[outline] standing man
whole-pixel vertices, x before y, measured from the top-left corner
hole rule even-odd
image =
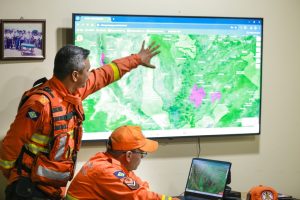
[[[145,138],[139,126],[122,126],[113,131],[113,132],[109,138],[107,146],[107,151],[102,153],[98,153],[89,159],[89,160],[81,169],[71,183],[67,193],[66,199],[69,200],[145,200],[177,200],[177,198],[170,197],[150,191],[148,183],[141,180],[133,171],[137,169],[141,161],[148,153],[156,151],[158,147],[158,142],[151,140]]]
[[[54,63],[54,73],[51,79],[27,92],[23,96],[15,119],[2,142],[0,150],[0,168],[5,176],[8,180],[8,185],[6,189],[6,200],[57,199],[61,199],[68,181],[72,179],[76,162],[76,157],[81,145],[82,129],[82,122],[84,119],[84,113],[82,105],[82,101],[89,95],[97,91],[113,82],[118,80],[126,73],[140,65],[151,68],[156,68],[150,62],[151,58],[160,52],[156,50],[160,47],[152,43],[146,50],[143,43],[140,52],[124,58],[115,60],[111,63],[90,71],[90,63],[88,57],[90,51],[80,47],[69,45],[63,47],[57,52]]]

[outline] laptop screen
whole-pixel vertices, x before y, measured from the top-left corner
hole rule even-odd
[[[190,194],[194,196],[208,197],[212,199],[217,198],[222,198],[223,196],[227,180],[231,165],[231,163],[229,162],[213,160],[198,158],[193,158],[188,178],[185,190],[185,194]]]

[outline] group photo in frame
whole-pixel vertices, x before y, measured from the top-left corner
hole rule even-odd
[[[20,19],[16,20],[10,19],[2,19],[1,22],[1,60],[24,60],[41,59],[45,59],[45,42],[46,20],[30,20]]]

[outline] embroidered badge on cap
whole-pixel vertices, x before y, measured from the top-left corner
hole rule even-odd
[[[40,113],[33,110],[34,109],[29,108],[28,113],[27,111],[26,117],[31,119],[35,121],[39,118],[40,114]]]
[[[270,191],[263,191],[261,195],[262,200],[273,200],[274,198],[273,193]]]
[[[120,170],[121,171],[116,171],[113,173],[117,178],[121,178],[120,179],[125,177],[125,173],[124,172]]]
[[[135,190],[139,188],[139,184],[131,178],[127,177],[126,177],[123,182],[124,184],[128,186],[131,190]]]

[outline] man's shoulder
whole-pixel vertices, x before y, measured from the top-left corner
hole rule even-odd
[[[28,96],[24,99],[20,100],[19,105],[18,112],[21,113],[25,111],[27,112],[28,109],[33,109],[39,112],[40,112],[43,110],[49,110],[50,102],[50,101],[45,95],[41,94],[33,94],[29,96]]]
[[[106,155],[108,154],[105,153],[98,153],[92,157],[87,163],[89,163],[86,165],[94,165],[95,169],[100,172],[104,174],[113,175],[114,175],[114,173],[118,171],[122,171],[122,167],[118,164],[116,164],[112,158]]]
[[[95,163],[93,164],[99,166],[97,167],[101,167],[103,166],[104,168],[109,165],[112,165],[111,161],[109,160],[111,160],[105,153],[101,152],[98,153],[91,157],[89,161],[91,163]]]
[[[36,104],[44,106],[50,103],[50,101],[48,97],[44,94],[39,93],[35,93],[31,95],[30,95],[24,104]]]
[[[36,103],[41,105],[44,106],[50,103],[50,101],[55,103],[53,104],[58,104],[59,100],[57,100],[62,98],[61,96],[55,87],[51,87],[49,84],[49,80],[44,84],[43,85],[36,87],[38,88],[33,88],[24,93],[22,98],[26,97],[26,102],[30,103],[28,104]],[[52,101],[53,100],[55,101]]]

